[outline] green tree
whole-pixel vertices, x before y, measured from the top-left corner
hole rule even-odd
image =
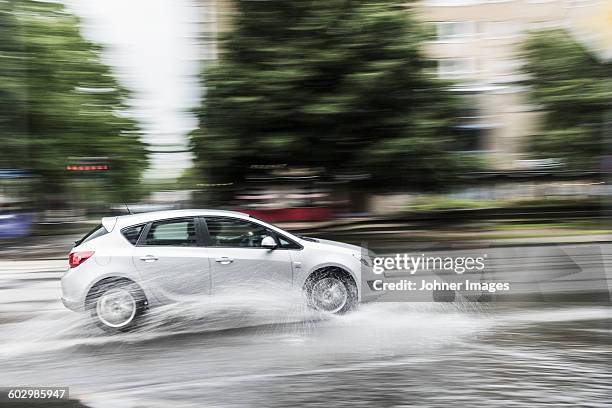
[[[117,196],[130,197],[139,181],[141,172],[146,166],[146,154],[136,122],[126,115],[127,109],[125,102],[130,94],[116,82],[108,66],[101,62],[101,48],[85,40],[79,33],[79,20],[58,3],[23,0],[0,1],[0,144],[3,150],[0,165],[29,169],[42,180],[41,187],[48,192],[62,191],[68,178],[74,176],[64,169],[70,162],[69,157],[82,157],[99,156],[110,157],[111,170],[105,177]]]
[[[536,156],[548,158],[553,157],[563,159],[570,168],[590,169],[597,166],[601,155],[610,149],[605,145],[611,142],[605,138],[606,125],[612,112],[612,64],[600,61],[566,32],[562,30],[546,30],[533,33],[525,44],[523,53],[526,61],[524,69],[529,79],[524,82],[529,88],[529,97],[542,113],[540,130],[530,138],[531,149]]]
[[[447,90],[449,84],[435,79],[433,61],[424,58],[421,44],[430,36],[404,2],[391,0],[368,1],[334,0],[287,0],[255,1],[235,1],[236,11],[232,18],[233,28],[223,45],[223,53],[218,64],[205,70],[202,79],[206,89],[203,104],[198,113],[201,128],[192,134],[192,141],[201,169],[210,183],[240,183],[253,164],[281,164],[324,167],[329,173],[371,173],[372,186],[384,183],[439,184],[450,178],[465,162],[460,155],[448,152],[457,138],[456,128],[460,120],[462,100]]]

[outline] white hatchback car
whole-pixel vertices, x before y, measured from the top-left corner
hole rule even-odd
[[[66,307],[73,310],[90,312],[98,325],[109,331],[125,331],[133,327],[140,316],[147,308],[181,299],[186,296],[211,295],[243,286],[251,288],[302,290],[309,306],[320,311],[332,313],[345,313],[361,302],[379,295],[364,282],[377,277],[372,272],[370,255],[361,247],[331,241],[297,236],[242,213],[216,210],[173,210],[103,218],[101,224],[76,243],[69,256],[70,268],[62,279],[62,301]]]

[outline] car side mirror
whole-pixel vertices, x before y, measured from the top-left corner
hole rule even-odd
[[[277,244],[276,240],[271,236],[266,236],[262,239],[261,243],[261,247],[266,248],[271,250],[277,248],[278,245]]]

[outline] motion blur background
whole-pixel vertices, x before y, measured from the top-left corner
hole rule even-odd
[[[186,1],[172,2],[79,2],[1,1],[2,44],[0,194],[2,213],[0,235],[6,239],[50,233],[52,225],[83,222],[114,211],[125,211],[124,201],[136,211],[175,207],[223,207],[247,210],[265,219],[280,222],[316,222],[377,217],[399,217],[461,209],[521,208],[544,215],[551,209],[588,210],[595,215],[607,195],[608,141],[612,120],[612,90],[608,58],[612,49],[612,5],[606,1],[564,0],[479,1],[458,0],[350,2]],[[565,227],[580,230],[574,220],[555,216],[550,228]],[[487,212],[473,210],[470,222]]]
[[[435,0],[412,2],[384,1],[132,1],[56,2],[4,0],[0,2],[1,64],[0,241],[5,248],[16,242],[34,247],[39,238],[83,232],[102,215],[124,212],[167,208],[208,207],[238,209],[303,232],[358,233],[349,241],[393,237],[394,232],[407,234],[413,239],[471,239],[492,234],[498,237],[540,237],[607,233],[606,212],[612,119],[612,86],[609,58],[612,52],[612,6],[609,1],[571,0]]]

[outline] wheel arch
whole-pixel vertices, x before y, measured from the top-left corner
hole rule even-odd
[[[320,273],[325,271],[336,270],[346,274],[351,277],[356,284],[359,284],[359,278],[350,268],[343,264],[335,262],[328,262],[319,264],[312,267],[308,272],[304,274],[302,280],[301,285],[305,284],[307,280],[312,278],[313,274]]]
[[[87,307],[90,302],[92,297],[96,294],[95,290],[103,285],[115,282],[124,282],[128,284],[133,284],[137,286],[142,292],[145,299],[148,303],[149,296],[142,286],[132,279],[128,277],[120,275],[113,275],[109,276],[103,277],[102,278],[92,283],[87,291],[84,301],[84,306]]]

